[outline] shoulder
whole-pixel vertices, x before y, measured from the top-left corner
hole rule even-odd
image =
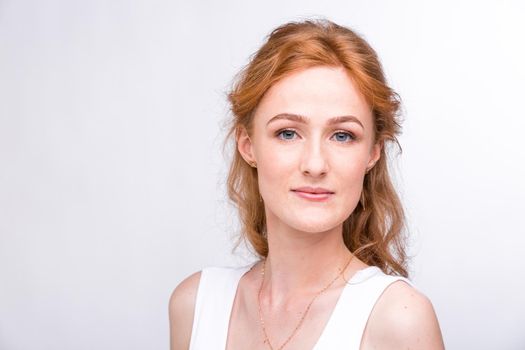
[[[370,315],[363,339],[364,348],[398,349],[403,348],[443,349],[444,347],[439,324],[432,304],[428,297],[407,283],[401,280],[391,283],[385,290],[374,307]]]
[[[201,270],[185,278],[173,291],[169,300],[170,343],[170,350],[188,349],[190,343],[193,321],[196,297],[201,275]]]

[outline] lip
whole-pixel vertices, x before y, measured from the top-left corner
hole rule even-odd
[[[291,190],[300,197],[311,201],[325,201],[332,197],[334,194],[334,192],[323,188],[301,187],[302,188],[298,188]]]
[[[292,191],[297,192],[301,192],[313,194],[333,194],[334,192],[324,188],[318,187],[302,187],[298,188],[292,189]]]

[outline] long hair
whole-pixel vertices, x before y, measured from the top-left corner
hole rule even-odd
[[[255,54],[247,65],[238,73],[228,94],[232,117],[225,142],[234,137],[235,144],[241,127],[252,133],[254,113],[263,95],[273,84],[294,72],[307,68],[317,66],[343,67],[351,77],[371,108],[374,121],[374,140],[382,145],[380,157],[376,164],[365,176],[360,202],[343,224],[343,240],[348,249],[367,264],[379,267],[386,273],[408,277],[407,267],[406,242],[403,234],[405,218],[402,206],[391,181],[388,170],[386,146],[392,144],[399,146],[397,136],[400,132],[399,112],[400,106],[399,96],[388,86],[380,63],[376,53],[364,39],[350,29],[326,20],[307,20],[300,22],[289,22],[272,31],[263,45]],[[268,253],[264,205],[260,199],[256,169],[247,164],[235,146],[227,181],[228,196],[240,212],[241,234],[238,242],[247,239],[259,257],[266,257]]]

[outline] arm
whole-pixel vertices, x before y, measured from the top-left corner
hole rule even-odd
[[[176,287],[171,296],[169,302],[170,343],[170,350],[189,350],[194,314],[195,304],[197,291],[200,279],[200,271],[191,275],[184,280]]]
[[[370,316],[363,338],[362,349],[372,348],[383,349],[445,349],[440,328],[434,309],[429,299],[410,285],[402,281],[397,281],[390,285],[379,299]]]

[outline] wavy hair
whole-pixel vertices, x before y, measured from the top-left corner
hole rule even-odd
[[[401,203],[392,184],[388,170],[386,145],[395,144],[401,150],[396,136],[400,133],[400,98],[387,84],[381,64],[376,53],[365,40],[352,30],[325,19],[286,23],[273,30],[261,48],[252,56],[250,61],[237,75],[228,94],[231,112],[225,143],[233,137],[235,146],[241,126],[251,134],[254,113],[265,92],[274,84],[291,73],[307,68],[317,66],[343,67],[364,96],[372,111],[375,141],[381,144],[381,155],[375,165],[365,176],[360,202],[343,224],[343,240],[348,249],[367,264],[379,267],[386,273],[408,277],[407,267],[406,242],[403,232],[405,219]],[[268,251],[264,205],[260,198],[256,168],[247,165],[236,146],[227,179],[227,189],[229,198],[240,212],[241,234],[235,248],[243,240],[247,239],[259,257],[267,257]]]

